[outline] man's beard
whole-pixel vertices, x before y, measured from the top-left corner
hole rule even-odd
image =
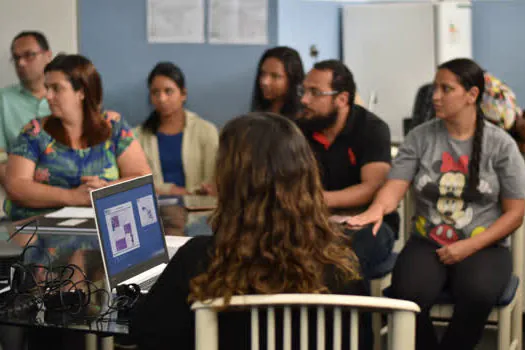
[[[300,116],[295,120],[299,128],[304,132],[311,133],[316,132],[320,132],[329,128],[333,126],[337,121],[338,115],[338,111],[334,108],[330,114],[322,116],[320,115],[314,115],[308,118]]]

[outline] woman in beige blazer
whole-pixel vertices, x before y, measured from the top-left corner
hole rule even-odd
[[[153,173],[156,189],[159,194],[172,195],[182,195],[209,188],[205,184],[211,183],[218,144],[218,133],[216,127],[211,123],[201,118],[196,114],[183,108],[187,97],[184,75],[178,67],[170,62],[159,62],[148,75],[148,84],[150,92],[150,97],[154,110],[146,121],[140,126],[134,129],[136,136],[144,150]]]

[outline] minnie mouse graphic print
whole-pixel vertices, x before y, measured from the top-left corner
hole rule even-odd
[[[503,213],[500,203],[501,198],[516,199],[525,197],[525,164],[513,139],[503,130],[485,121],[480,166],[480,180],[476,193],[467,193],[469,160],[472,150],[472,139],[464,140],[457,140],[450,137],[441,119],[434,119],[419,126],[408,134],[393,163],[389,178],[411,181],[415,192],[416,204],[413,232],[432,241],[441,246],[482,233],[488,227]]]

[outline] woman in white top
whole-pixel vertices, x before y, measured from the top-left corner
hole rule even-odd
[[[212,178],[218,144],[218,133],[216,127],[211,123],[202,119],[196,114],[183,108],[187,97],[184,75],[179,67],[170,62],[159,62],[148,75],[148,82],[150,97],[154,110],[146,121],[134,131],[147,156],[149,164],[153,172],[155,184],[158,193],[162,195],[182,195],[208,188],[202,184],[210,183]]]

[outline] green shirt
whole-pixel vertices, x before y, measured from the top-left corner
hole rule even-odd
[[[8,150],[19,135],[24,125],[33,119],[39,117],[43,117],[51,114],[47,100],[46,98],[38,99],[33,95],[20,84],[16,84],[0,89],[0,149]]]

